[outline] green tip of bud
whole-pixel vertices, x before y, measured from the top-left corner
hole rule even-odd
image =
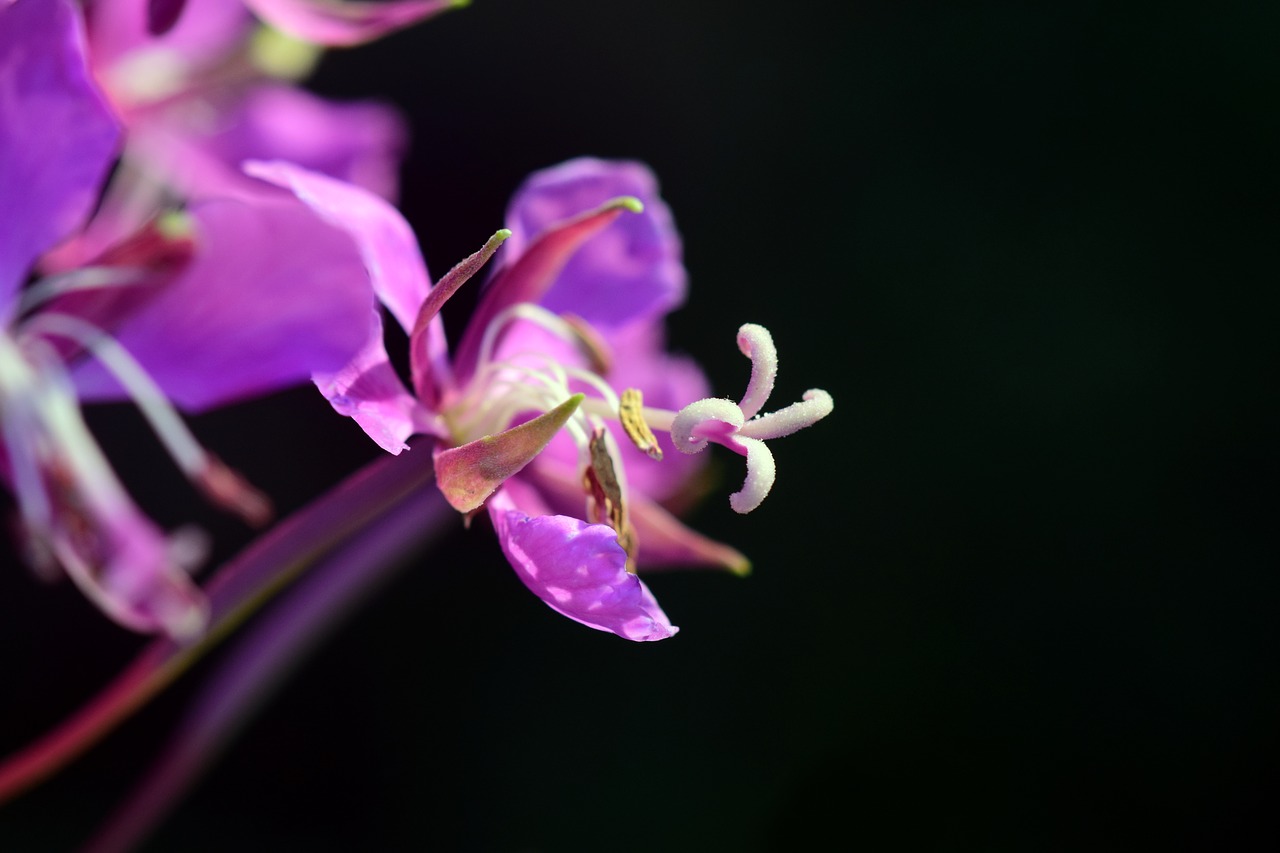
[[[481,258],[480,263],[487,261],[496,251],[513,233],[511,230],[503,228],[495,232],[486,242],[482,248],[474,257]]]
[[[451,4],[450,4],[452,8],[463,8],[469,6],[472,0],[452,0]]]
[[[639,213],[643,212],[644,208],[643,202],[637,198],[632,196],[622,196],[611,200],[607,204],[607,206],[623,208],[633,213]]]

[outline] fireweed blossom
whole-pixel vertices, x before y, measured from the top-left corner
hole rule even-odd
[[[665,352],[661,320],[684,299],[686,284],[679,239],[651,172],[637,163],[579,159],[533,175],[512,200],[506,228],[432,287],[408,225],[391,206],[361,190],[284,163],[248,164],[247,172],[291,189],[328,221],[349,231],[361,244],[372,281],[385,305],[410,336],[412,393],[405,389],[387,363],[377,316],[370,321],[370,343],[359,359],[318,386],[337,410],[354,418],[384,449],[398,454],[414,432],[435,436],[434,463],[439,486],[452,506],[469,517],[486,508],[503,550],[521,580],[550,607],[583,624],[636,641],[661,640],[677,632],[635,571],[673,565],[704,565],[744,572],[748,563],[738,552],[688,529],[666,509],[694,481],[706,443],[716,442],[746,457],[747,479],[730,503],[741,514],[757,508],[775,481],[774,459],[765,442],[811,425],[832,411],[831,395],[815,388],[789,407],[760,415],[774,385],[778,359],[770,334],[761,326],[747,323],[738,331],[738,347],[753,363],[747,390],[739,402],[709,397],[703,375],[694,362]],[[505,253],[458,345],[449,354],[438,310],[507,240]]]
[[[90,68],[127,133],[121,163],[89,228],[45,260],[44,269],[54,271],[81,264],[147,221],[157,208],[181,200],[254,193],[261,185],[245,177],[238,167],[245,159],[282,159],[354,183],[394,201],[398,190],[398,170],[408,136],[401,114],[389,105],[371,101],[333,102],[295,85],[311,71],[326,45],[358,45],[461,4],[434,0],[370,3],[340,2],[336,0],[107,0],[84,5]]]
[[[120,128],[88,73],[78,8],[65,0],[20,0],[0,6],[0,197],[6,202],[6,220],[0,233],[0,475],[13,492],[29,559],[37,568],[62,569],[106,614],[131,629],[189,638],[206,623],[205,600],[186,572],[196,557],[144,515],[127,495],[80,416],[79,398],[133,398],[176,463],[210,499],[256,523],[270,514],[265,499],[194,441],[168,398],[194,410],[307,379],[314,369],[331,369],[347,362],[364,340],[337,321],[372,304],[356,245],[283,192],[273,201],[212,200],[189,210],[184,233],[172,234],[168,219],[157,220],[98,256],[93,263],[23,285],[45,251],[74,234],[91,211],[120,145]],[[295,301],[307,305],[303,311],[281,312]],[[263,281],[276,285],[265,295]]]

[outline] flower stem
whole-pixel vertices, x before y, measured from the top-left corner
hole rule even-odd
[[[0,763],[0,803],[6,802],[59,771],[162,690],[262,606],[318,562],[350,564],[348,549],[338,549],[350,538],[359,536],[407,504],[420,508],[419,537],[441,530],[456,513],[423,511],[423,505],[447,507],[432,486],[433,472],[429,447],[419,445],[417,453],[378,459],[271,529],[214,575],[207,587],[211,616],[207,632],[184,645],[165,638],[154,640],[112,682],[53,729]]]

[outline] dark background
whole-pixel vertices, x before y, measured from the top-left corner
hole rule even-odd
[[[722,452],[724,484],[691,520],[754,559],[750,579],[691,573],[649,579],[681,635],[664,643],[634,645],[559,618],[524,590],[483,527],[409,560],[404,573],[309,659],[154,838],[152,851],[420,849],[494,851],[1036,850],[1275,849],[1279,709],[1275,660],[1277,437],[1277,32],[1280,7],[1267,2],[1213,4],[821,2],[477,2],[377,45],[327,57],[313,85],[337,97],[383,96],[408,112],[416,139],[404,172],[403,205],[437,277],[499,226],[507,197],[527,172],[580,154],[643,158],[656,169],[685,239],[691,298],[670,323],[672,345],[699,358],[721,394],[740,394],[747,372],[732,336],[742,321],[768,324],[781,351],[778,403],[817,385],[835,395],[836,414],[814,429],[772,444],[781,470],[774,495],[747,520],[727,508],[743,469]],[[80,702],[128,659],[139,642],[101,619],[69,589],[45,590],[14,569],[3,576],[1,749],[13,749]],[[199,434],[291,509],[377,452],[308,388],[193,420]],[[158,751],[208,667],[198,669],[58,779],[0,811],[0,847],[63,850],[85,838]],[[169,525],[205,516],[157,454],[125,468],[135,495]],[[135,415],[111,408],[94,415],[110,448],[143,454],[122,439]],[[234,524],[209,517],[226,554],[246,537]]]

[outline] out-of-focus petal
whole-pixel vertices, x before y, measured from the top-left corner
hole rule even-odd
[[[519,509],[506,490],[524,486],[517,482],[512,482],[491,497],[487,505],[504,553],[523,582],[551,608],[580,623],[638,642],[666,639],[677,632],[640,578],[625,571],[627,556],[610,527],[559,515],[530,516]]]
[[[38,256],[71,233],[91,211],[117,150],[119,127],[87,71],[79,11],[68,0],[19,0],[10,4],[0,4],[0,100],[4,115],[0,130],[0,198],[7,214],[0,230],[0,315],[7,310],[9,301]]]
[[[467,0],[388,0],[384,2],[366,2],[362,0],[244,0],[262,19],[280,30],[303,40],[331,46],[350,46],[373,40],[402,28],[410,26],[438,13],[467,4]]]
[[[191,209],[200,246],[194,260],[179,278],[116,331],[116,336],[178,405],[192,411],[270,391],[345,367],[367,343],[374,300],[359,250],[345,233],[323,222],[304,206],[284,194],[254,201],[221,200],[202,203]],[[120,388],[94,361],[77,366],[74,375],[83,398],[118,397]]]
[[[111,553],[108,560],[93,571],[81,570],[74,561],[66,560],[69,574],[86,595],[116,621],[133,630],[145,633],[162,632],[175,639],[188,639],[197,635],[204,629],[208,618],[208,606],[204,595],[184,571],[173,563],[164,536],[145,517],[134,511],[109,521],[104,527],[112,539],[107,545]]]
[[[168,64],[170,68],[206,64],[230,51],[249,31],[254,21],[241,0],[190,0],[185,5],[173,26],[160,36],[153,35],[149,22],[149,0],[111,0],[86,4],[87,31],[95,69],[106,78],[106,85],[112,87],[113,78],[159,71]]]
[[[134,127],[128,154],[185,196],[206,197],[244,191],[259,184],[241,171],[246,160],[279,160],[350,183],[394,201],[398,192],[398,174],[408,135],[401,115],[391,106],[370,102],[341,103],[318,97],[297,87],[262,83],[243,92],[223,93],[210,112],[210,98],[181,102],[153,111]]]
[[[635,196],[645,205],[642,214],[620,218],[576,251],[540,303],[552,312],[573,312],[604,331],[636,322],[656,320],[684,302],[688,280],[682,262],[682,246],[669,209],[660,196],[656,178],[645,165],[635,162],[580,158],[532,174],[516,192],[507,210],[506,224],[513,231],[506,262],[514,263],[534,238],[553,225],[595,207],[616,196]]]
[[[317,372],[313,377],[314,383],[338,413],[349,416],[383,449],[395,455],[408,448],[406,441],[413,434],[428,431],[428,415],[420,404],[406,389],[389,360],[382,341],[381,316],[375,311],[371,317],[372,331],[364,348],[352,362],[336,372]]]
[[[412,330],[419,310],[432,286],[414,233],[401,214],[386,201],[361,188],[283,161],[245,163],[245,171],[251,175],[289,190],[327,222],[347,233],[358,245],[375,293],[405,330]]]

